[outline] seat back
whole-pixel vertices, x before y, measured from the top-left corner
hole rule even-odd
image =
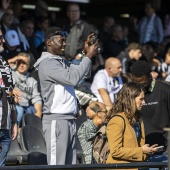
[[[28,154],[28,165],[47,165],[47,158],[46,154],[45,154],[38,152],[32,152]]]
[[[9,151],[7,155],[6,162],[5,164],[7,165],[11,165],[14,164],[12,165],[21,164],[25,164],[27,163],[27,159],[28,153],[23,151],[22,151],[17,139],[13,140],[12,139]]]
[[[36,128],[30,125],[27,125],[23,127],[22,126],[20,136],[21,138],[20,143],[21,141],[21,146],[22,150],[26,151],[30,153],[31,152],[38,152],[46,154],[46,148],[45,141],[41,132]]]
[[[42,129],[42,120],[38,117],[32,114],[24,114],[23,118],[22,119],[22,127],[28,125],[30,125],[36,128],[43,134]]]

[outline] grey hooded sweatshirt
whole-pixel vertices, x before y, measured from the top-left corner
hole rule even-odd
[[[77,99],[75,93],[74,88],[77,84],[83,77],[83,76],[88,77],[91,70],[91,60],[87,57],[85,56],[80,64],[81,65],[74,65],[63,59],[59,56],[55,56],[50,53],[46,52],[43,52],[41,56],[34,65],[34,66],[38,71],[39,78],[40,80],[41,94],[43,99],[44,105],[43,112],[44,116],[49,114],[52,116],[48,116],[48,119],[74,119],[77,113]]]
[[[22,95],[20,101],[19,100],[19,105],[24,106],[29,106],[30,102],[33,104],[42,104],[42,100],[39,92],[38,91],[38,84],[36,80],[34,78],[29,76],[29,73],[28,73],[25,75],[19,73],[18,71],[12,70],[12,73],[13,83],[15,87],[15,88],[19,89],[22,93]]]

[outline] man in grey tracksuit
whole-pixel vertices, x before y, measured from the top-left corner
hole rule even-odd
[[[57,27],[49,27],[45,34],[45,41],[47,49],[47,52],[43,52],[41,56],[37,61],[34,66],[38,69],[38,73],[40,81],[41,93],[44,102],[43,117],[43,130],[45,135],[45,139],[47,148],[47,161],[49,165],[76,164],[76,154],[75,137],[76,133],[75,120],[77,112],[77,101],[74,90],[74,86],[79,82],[89,69],[91,66],[91,59],[97,52],[98,42],[93,45],[89,46],[88,45],[91,35],[90,35],[85,43],[84,56],[80,65],[74,65],[69,63],[60,56],[64,53],[64,51],[66,44],[66,38],[63,32]]]

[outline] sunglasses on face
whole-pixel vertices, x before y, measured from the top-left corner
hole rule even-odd
[[[68,36],[68,32],[64,31],[56,31],[54,34],[50,35],[48,39],[49,39],[54,36],[59,35],[63,37],[67,37]]]

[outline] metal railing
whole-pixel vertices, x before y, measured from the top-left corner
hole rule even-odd
[[[68,165],[37,165],[19,166],[12,166],[0,167],[0,170],[61,170],[59,169],[64,170],[82,170],[86,169],[91,170],[105,170],[122,169],[130,169],[134,168],[138,169],[153,168],[159,168],[159,170],[163,170],[168,167],[168,163],[166,162],[137,162],[135,163],[117,164],[86,164]]]

